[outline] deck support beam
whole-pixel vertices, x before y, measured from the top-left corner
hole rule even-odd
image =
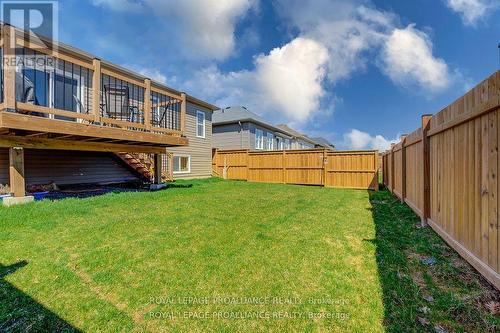
[[[160,184],[162,181],[162,155],[160,154],[154,154],[154,184]]]
[[[9,147],[9,167],[10,185],[11,193],[16,197],[24,197],[26,193],[25,190],[25,184],[24,161],[24,149],[19,147]]]

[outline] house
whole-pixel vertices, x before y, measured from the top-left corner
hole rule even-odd
[[[186,113],[185,136],[189,142],[187,146],[172,147],[168,148],[168,152],[172,153],[173,179],[207,178],[212,176],[212,115],[214,110],[218,109],[218,107],[190,96],[187,106]],[[165,158],[165,164],[167,163]]]
[[[250,111],[245,107],[229,107],[227,108],[214,111],[213,116],[213,147],[220,149],[240,149],[263,150],[275,150],[290,149],[293,137],[285,131],[271,124],[256,114]]]
[[[0,184],[8,184],[14,197],[24,197],[26,185],[54,183],[61,185],[123,182],[144,179],[158,182],[168,175],[160,172],[173,172],[174,178],[207,177],[211,175],[211,127],[212,113],[217,107],[124,68],[67,45],[39,37],[35,38],[29,33],[6,24],[1,26],[2,48],[2,77],[0,108]]]
[[[291,149],[310,149],[315,148],[319,144],[307,136],[293,129],[287,125],[283,124],[279,124],[281,125],[277,125],[277,127],[284,131],[288,133],[292,136],[291,143]]]
[[[336,150],[335,145],[331,144],[327,139],[320,137],[315,137],[310,139],[316,143],[316,148],[325,148],[331,150]]]

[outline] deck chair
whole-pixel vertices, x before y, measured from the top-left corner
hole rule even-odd
[[[122,120],[130,122],[140,122],[140,117],[138,106],[130,106],[129,88],[128,86],[124,86],[104,85],[104,95],[105,101],[102,110],[104,118],[105,117]],[[116,105],[116,104],[111,107],[111,104],[115,103],[120,103],[120,105]]]

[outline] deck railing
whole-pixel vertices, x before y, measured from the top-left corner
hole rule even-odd
[[[119,128],[144,132],[182,136],[184,132],[185,107],[186,99],[185,94],[175,93],[171,90],[139,75],[73,50],[69,51],[59,46],[58,50],[42,48],[26,38],[26,34],[9,26],[2,26],[1,96],[2,110],[7,109],[12,112],[58,120]]]

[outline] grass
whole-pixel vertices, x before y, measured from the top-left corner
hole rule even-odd
[[[451,331],[486,332],[498,329],[499,319],[489,314],[484,304],[499,297],[485,282],[429,229],[417,229],[415,216],[386,193],[273,184],[255,184],[211,179],[179,183],[193,187],[179,187],[152,193],[120,193],[80,200],[47,201],[0,210],[0,331],[163,331],[167,332],[328,331],[340,332],[429,331],[437,324]],[[421,256],[435,256],[438,262],[431,267],[421,264]],[[425,317],[429,324],[421,325],[417,317]],[[424,315],[418,310],[426,305],[430,311]],[[432,303],[425,301],[422,296],[434,296]]]

